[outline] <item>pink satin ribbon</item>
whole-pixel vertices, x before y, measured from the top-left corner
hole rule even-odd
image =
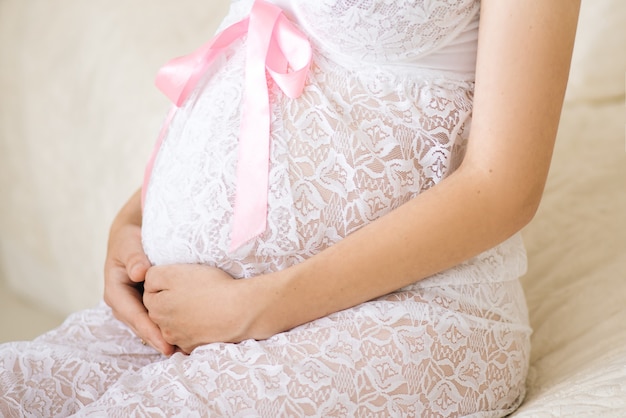
[[[157,75],[156,85],[174,104],[160,132],[155,148],[147,165],[142,193],[142,202],[144,201],[148,181],[159,149],[176,110],[184,103],[215,58],[235,41],[247,34],[245,83],[238,150],[236,193],[230,251],[234,250],[265,231],[267,224],[267,205],[270,151],[270,107],[266,71],[289,98],[298,98],[302,93],[310,65],[312,53],[309,41],[286,17],[279,7],[261,0],[255,0],[249,16],[223,30],[210,41],[189,55],[173,59],[160,69]]]

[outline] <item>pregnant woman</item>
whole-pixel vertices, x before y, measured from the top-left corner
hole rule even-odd
[[[145,184],[120,211],[112,226],[105,270],[105,304],[71,315],[62,326],[32,341],[0,345],[0,412],[5,416],[224,416],[228,417],[337,416],[450,416],[499,417],[510,413],[522,402],[530,351],[527,309],[519,280],[527,265],[519,230],[533,217],[541,197],[550,162],[567,79],[579,5],[577,0],[399,0],[235,0],[215,39],[191,55],[170,62],[158,75],[157,84],[175,102],[147,170]]]

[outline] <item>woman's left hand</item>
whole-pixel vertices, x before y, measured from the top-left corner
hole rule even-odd
[[[150,267],[145,277],[143,301],[151,320],[158,325],[165,340],[169,343],[177,346],[185,353],[189,353],[198,346],[214,342],[238,342],[246,339],[246,332],[251,320],[251,309],[254,305],[252,300],[246,300],[250,293],[244,291],[247,280],[236,280],[220,269],[198,264],[176,264],[172,265]]]

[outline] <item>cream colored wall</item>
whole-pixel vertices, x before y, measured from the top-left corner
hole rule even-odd
[[[141,182],[143,167],[168,104],[152,85],[155,72],[167,59],[191,50],[210,37],[227,7],[227,1],[167,0],[72,0],[44,1],[0,0],[0,261],[2,275],[12,290],[52,310],[63,314],[93,305],[101,296],[102,269],[108,226],[120,205]],[[568,99],[578,101],[623,97],[626,68],[626,3],[621,0],[585,0]]]
[[[587,101],[591,103],[610,100],[623,100],[625,94],[626,64],[626,3],[622,0],[583,0],[582,3],[576,42],[572,63],[572,67],[566,99],[571,102]]]
[[[89,0],[30,1],[1,0],[0,5],[0,194],[0,266],[4,279],[11,289],[57,312],[65,313],[93,305],[101,296],[102,269],[109,223],[120,206],[140,184],[144,166],[168,103],[152,85],[155,71],[170,58],[190,51],[212,35],[227,7],[228,1],[160,0]]]

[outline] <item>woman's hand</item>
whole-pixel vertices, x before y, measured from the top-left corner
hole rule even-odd
[[[151,265],[143,250],[141,239],[141,227],[140,194],[135,194],[120,212],[113,223],[109,237],[108,248],[105,264],[104,300],[111,307],[115,317],[129,326],[140,339],[146,342],[163,354],[170,355],[175,351],[175,347],[167,343],[163,337],[157,325],[151,321],[142,302],[142,285],[147,271]]]
[[[256,305],[249,285],[250,280],[236,280],[220,269],[198,264],[177,264],[152,267],[147,272],[144,287],[143,302],[148,310],[149,318],[158,325],[166,341],[170,344],[178,346],[184,353],[189,353],[198,346],[214,342],[238,342],[253,336],[248,335]]]

